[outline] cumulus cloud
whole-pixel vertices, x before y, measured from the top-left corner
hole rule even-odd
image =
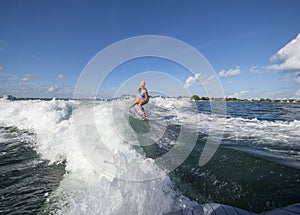
[[[57,77],[59,79],[64,79],[64,76],[62,74],[58,74]]]
[[[198,81],[200,79],[201,75],[200,73],[197,73],[193,76],[189,76],[186,80],[184,86],[186,88],[187,88]]]
[[[296,96],[299,97],[300,97],[300,89],[298,89],[295,93]]]
[[[50,86],[52,87],[48,88],[47,92],[56,92],[60,89],[59,88],[58,86]]]
[[[292,40],[288,43],[275,54],[269,60],[275,63],[273,65],[269,65],[267,68],[271,70],[284,71],[295,71],[300,70],[300,33],[299,33],[296,38]]]
[[[238,66],[237,65],[235,69],[230,69],[226,71],[227,70],[222,70],[219,72],[219,76],[222,77],[227,77],[240,75],[240,67]]]

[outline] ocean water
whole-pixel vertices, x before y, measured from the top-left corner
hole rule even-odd
[[[153,98],[145,107],[149,120],[140,121],[137,109],[129,110],[130,100],[98,101],[26,100],[12,101],[0,99],[0,214],[162,214],[184,208],[188,209],[198,204],[213,202],[227,204],[254,212],[260,212],[300,202],[300,103],[262,103],[230,102],[226,103],[226,114],[214,110],[211,102],[192,102],[184,98],[179,99]],[[209,139],[219,136],[217,150],[206,164],[199,167],[199,160]]]

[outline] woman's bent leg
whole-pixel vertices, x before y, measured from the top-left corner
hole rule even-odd
[[[135,100],[131,105],[131,107],[133,107],[141,102],[141,99],[139,98]]]
[[[138,104],[142,112],[143,116],[143,118],[146,118],[146,115],[145,110],[144,110],[142,101]]]

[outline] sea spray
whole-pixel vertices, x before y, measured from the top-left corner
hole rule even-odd
[[[124,144],[123,140],[114,134],[113,123],[106,115],[110,110],[108,104],[97,104],[96,108],[100,114],[100,118],[96,119],[96,123],[101,131],[106,131],[101,133],[101,138],[111,142],[110,149],[113,153],[113,157],[108,162],[114,165],[118,174],[138,177],[141,173],[145,177],[158,173],[163,176],[159,179],[142,182],[134,182],[121,180],[111,177],[104,172],[102,172],[91,163],[88,158],[81,150],[74,133],[72,110],[71,106],[75,106],[73,110],[81,112],[91,111],[91,106],[77,102],[54,100],[50,101],[17,101],[13,102],[5,101],[1,101],[6,111],[1,115],[0,122],[6,125],[14,125],[21,129],[26,129],[35,133],[35,148],[43,159],[49,160],[49,163],[58,163],[64,160],[66,161],[66,173],[58,189],[47,197],[47,207],[43,208],[42,213],[73,214],[160,214],[170,211],[172,208],[177,209],[173,205],[175,196],[175,192],[172,188],[172,184],[169,177],[163,172],[165,171],[156,166],[152,159],[146,159],[142,154],[138,153],[129,145]],[[92,135],[86,138],[86,139],[92,147],[96,140]],[[89,133],[83,133],[79,135],[86,135]]]

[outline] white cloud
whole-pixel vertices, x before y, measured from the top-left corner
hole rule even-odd
[[[61,74],[60,74],[56,76],[58,77],[56,78],[60,79],[64,79],[64,76]]]
[[[257,66],[252,66],[249,71],[252,73],[257,73],[259,71],[259,67]]]
[[[59,88],[58,86],[50,86],[52,87],[48,88],[47,92],[56,92],[60,89]]]
[[[298,89],[295,93],[296,96],[299,97],[300,97],[300,89]]]
[[[186,79],[184,87],[187,88],[196,82],[200,79],[201,75],[200,73],[196,73],[194,76],[190,76]]]
[[[219,72],[219,76],[222,77],[228,77],[233,76],[240,75],[240,67],[238,66],[237,65],[235,69],[230,69],[226,71],[227,70],[222,70]]]
[[[0,71],[3,70],[3,67],[0,66]]]
[[[248,91],[244,90],[245,91],[241,91],[237,93],[234,93],[231,95],[227,97],[241,98],[245,98],[248,94]]]
[[[26,82],[30,80],[31,76],[28,72],[27,74],[25,74],[21,80],[21,81]]]
[[[296,38],[292,40],[288,43],[269,59],[273,62],[276,64],[269,65],[267,68],[271,70],[284,71],[291,71],[300,70],[300,33],[299,33]]]
[[[216,76],[212,75],[204,82],[206,83],[214,79],[215,77]]]
[[[257,74],[263,74],[269,72],[266,66],[255,66],[251,67],[249,71],[252,73]]]
[[[210,76],[200,84],[203,86],[206,85],[206,84],[215,78],[215,77],[216,76],[212,75]],[[202,76],[202,79],[204,79],[204,76]],[[200,78],[200,77],[199,76],[199,78]]]

